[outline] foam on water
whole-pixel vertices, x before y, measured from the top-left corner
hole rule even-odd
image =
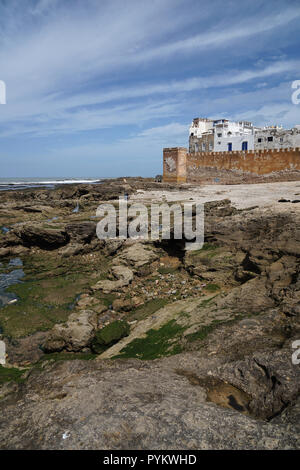
[[[69,178],[57,177],[59,178],[0,178],[0,190],[19,190],[23,189],[32,188],[44,187],[52,189],[57,185],[66,184],[93,184],[101,182],[103,178],[81,177],[77,178],[73,177]]]

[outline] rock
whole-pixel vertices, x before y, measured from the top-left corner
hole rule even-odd
[[[272,307],[274,307],[275,303],[269,295],[266,285],[266,278],[258,279],[255,278],[250,280],[244,284],[234,288],[224,297],[218,299],[217,304],[218,308],[230,308],[235,310],[239,310],[243,312],[253,312],[257,313]]]
[[[92,341],[91,346],[92,350],[96,353],[101,353],[106,348],[114,344],[124,337],[128,335],[130,331],[130,327],[128,323],[124,321],[117,320],[97,331]]]
[[[251,414],[261,419],[270,419],[282,412],[288,405],[294,403],[300,392],[300,368],[292,365],[291,358],[291,348],[286,348],[278,351],[256,353],[242,361],[232,362],[218,368],[214,374],[248,393],[251,397],[248,407]]]
[[[99,303],[95,305],[93,305],[93,311],[94,311],[98,314],[102,314],[104,312],[108,310],[107,306],[103,304]]]
[[[40,345],[44,342],[47,335],[46,332],[38,332],[28,336],[15,340],[6,342],[6,348],[8,356],[8,363],[13,364],[23,365],[29,362],[34,363],[40,359],[43,354],[42,350],[40,349]]]
[[[47,335],[46,339],[43,345],[43,350],[46,352],[51,352],[64,350],[77,352],[90,345],[94,332],[97,327],[97,314],[90,310],[81,310],[81,311],[73,313],[69,316],[68,321],[64,324],[56,324],[53,328]]]
[[[116,291],[118,291],[123,285],[122,281],[121,281],[101,280],[91,287],[91,289],[95,291],[99,290],[106,294]]]
[[[143,244],[139,243],[135,243],[130,246],[124,249],[117,257],[114,262],[119,264],[120,261],[126,262],[130,265],[134,266],[137,270],[138,268],[150,263],[156,259],[158,259],[158,254],[151,249],[149,245],[147,245],[147,249]]]
[[[104,245],[104,253],[107,255],[111,256],[115,254],[124,244],[125,241],[121,239],[105,239],[104,241],[103,239]]]
[[[65,247],[64,247],[59,250],[59,254],[63,257],[66,257],[75,256],[79,254],[82,254],[84,250],[82,245],[77,243],[73,243],[75,244],[70,244]]]
[[[33,370],[16,395],[12,392],[0,402],[1,429],[0,442],[0,449],[25,449],[70,450],[74,449],[109,450],[161,449],[168,450],[218,450],[225,449],[230,450],[297,449],[300,445],[299,433],[295,431],[296,427],[284,422],[274,424],[257,420],[231,409],[227,409],[206,401],[206,393],[203,387],[189,381],[187,377],[176,372],[176,367],[183,367],[184,359],[173,362],[167,358],[161,361],[143,361],[133,360],[111,361],[60,361],[49,365],[43,370]],[[189,355],[185,358],[186,364],[199,363],[199,359]]]
[[[132,303],[131,299],[115,299],[112,305],[114,310],[117,311],[127,311],[125,312],[132,310],[133,306],[133,301]]]
[[[114,291],[118,291],[121,288],[130,284],[133,278],[133,274],[132,270],[122,265],[112,266],[112,273],[117,279],[116,281],[108,280],[102,280],[97,282],[92,288],[94,290],[101,290],[105,293],[109,293]]]
[[[115,277],[119,280],[120,280],[125,284],[123,285],[128,285],[133,279],[133,271],[127,267],[123,266],[124,265],[120,265],[118,266],[113,266],[112,268],[112,272]]]
[[[37,246],[44,249],[55,249],[65,245],[69,242],[69,235],[65,231],[56,229],[46,229],[39,226],[30,225],[25,225],[20,229],[16,229],[15,232],[25,246]]]
[[[80,309],[84,309],[89,307],[93,307],[93,306],[98,304],[99,302],[97,298],[87,295],[83,295],[85,296],[81,296],[77,303],[77,307]]]
[[[92,222],[82,222],[78,223],[74,223],[66,225],[65,230],[66,232],[69,236],[72,241],[74,240],[77,243],[89,243],[92,239],[96,237],[96,224]]]
[[[48,206],[38,205],[34,205],[36,206],[24,206],[23,205],[22,210],[26,212],[37,213],[41,213],[46,212],[44,213],[50,212],[52,211],[52,207]],[[16,207],[16,209],[21,209],[17,207]]]

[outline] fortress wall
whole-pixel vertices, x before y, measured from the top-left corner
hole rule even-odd
[[[163,177],[164,181],[169,182],[186,182],[187,166],[187,149],[182,147],[177,147],[173,148],[165,148],[163,151]]]
[[[182,182],[197,181],[197,175],[201,176],[201,167],[215,168],[221,170],[235,170],[241,172],[248,172],[257,175],[264,175],[285,170],[300,170],[300,148],[275,149],[269,150],[256,150],[223,152],[205,152],[187,153],[187,149],[181,147],[179,148],[170,148],[164,149],[164,182]]]

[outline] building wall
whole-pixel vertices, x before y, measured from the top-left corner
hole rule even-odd
[[[200,152],[217,151],[219,152],[228,151],[228,144],[231,144],[231,150],[242,150],[243,142],[247,142],[247,149],[254,149],[254,129],[252,123],[243,121],[239,122],[233,122],[226,119],[221,119],[213,121],[205,118],[195,118],[189,130],[189,152]]]
[[[242,146],[243,142],[247,142],[247,146],[248,150],[254,150],[254,135],[252,134],[235,135],[218,137],[217,132],[214,137],[214,152],[224,152],[228,151],[228,144],[231,143],[232,145],[232,151],[238,151],[242,150]]]
[[[289,130],[277,128],[268,128],[264,129],[256,130],[255,135],[254,149],[272,149],[289,148],[293,148],[300,147],[300,128],[296,127]]]
[[[192,124],[189,129],[189,135],[192,137],[201,137],[202,133],[208,132],[209,130],[213,128],[213,121],[209,119],[205,118],[194,118]]]
[[[176,147],[174,148],[163,148],[163,177],[164,181],[169,182],[186,182],[187,160],[187,148]]]
[[[214,149],[214,135],[211,133],[205,133],[201,135],[203,136],[199,138],[198,138],[194,136],[190,136],[189,141],[189,151],[190,153],[197,152],[204,152],[213,151]]]
[[[291,149],[255,150],[242,152],[241,151],[225,152],[205,152],[187,153],[187,149],[183,148],[170,148],[164,149],[164,171],[163,180],[166,182],[182,182],[197,181],[197,175],[200,175],[202,167],[208,167],[220,169],[235,170],[252,173],[258,175],[264,175],[284,170],[300,170],[300,147]]]

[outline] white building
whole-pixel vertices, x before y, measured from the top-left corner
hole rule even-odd
[[[250,150],[254,149],[254,130],[253,125],[249,122],[231,122],[225,119],[222,119],[214,121],[214,151],[221,152],[225,151],[246,150]]]
[[[255,132],[255,149],[272,149],[289,148],[293,148],[300,147],[300,125],[296,125],[294,128],[287,130],[277,126],[272,126],[266,127],[259,129]]]
[[[215,121],[205,118],[195,118],[192,123],[189,129],[189,136],[193,137],[201,138],[203,133],[214,130],[213,129],[213,122]]]
[[[205,118],[195,118],[192,123],[189,129],[189,150],[191,153],[196,152],[206,152],[213,151],[217,152],[232,151],[238,151],[285,148],[292,147],[300,147],[300,125],[296,125],[293,129],[287,130],[277,126],[273,126],[261,128],[254,127],[251,122],[242,121],[235,122],[224,119],[213,120]]]

